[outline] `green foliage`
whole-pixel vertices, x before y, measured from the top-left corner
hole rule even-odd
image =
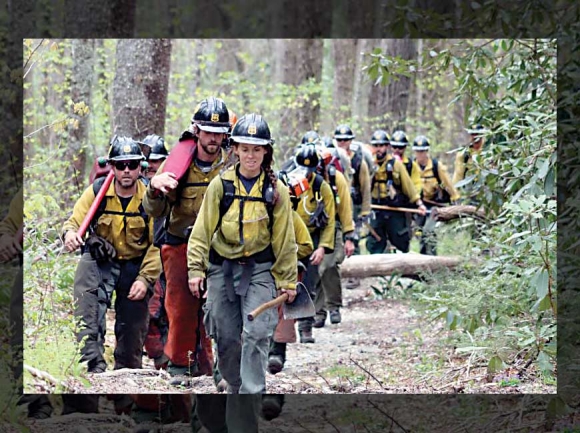
[[[387,277],[379,277],[376,285],[371,285],[374,294],[376,299],[384,299],[390,296],[393,296],[395,291],[401,291],[405,288],[400,280],[400,275],[394,274]]]

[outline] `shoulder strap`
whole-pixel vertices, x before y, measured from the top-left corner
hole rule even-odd
[[[407,171],[410,177],[412,175],[413,165],[413,159],[411,158],[409,158],[408,162],[405,164]]]
[[[438,167],[438,161],[436,158],[432,158],[433,172],[433,173],[439,184],[441,183],[441,180],[439,176]]]

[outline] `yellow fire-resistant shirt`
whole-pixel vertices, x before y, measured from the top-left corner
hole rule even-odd
[[[338,196],[338,203],[336,203],[336,219],[340,222],[342,229],[344,235],[354,230],[354,225],[352,207],[352,200],[350,194],[350,190],[348,182],[345,177],[340,171],[336,170],[335,182]],[[326,170],[325,179],[330,185],[330,180],[328,172]]]
[[[302,220],[300,216],[296,211],[292,210],[292,216],[295,235],[297,247],[297,255],[298,261],[307,257],[312,253],[314,249],[312,240],[306,225]]]
[[[187,250],[188,274],[189,278],[204,277],[208,267],[210,247],[221,256],[228,259],[237,259],[250,256],[264,250],[271,244],[275,259],[271,271],[278,289],[295,289],[297,278],[297,248],[292,216],[292,209],[288,190],[281,180],[276,181],[279,198],[273,209],[273,222],[271,235],[269,228],[269,217],[266,205],[263,201],[245,201],[243,206],[242,225],[244,243],[240,243],[240,200],[235,198],[223,216],[219,228],[220,202],[224,195],[222,179],[233,181],[235,196],[250,196],[262,199],[263,183],[270,180],[263,171],[248,194],[236,173],[237,164],[211,181],[189,238]]]
[[[159,249],[153,245],[153,237],[154,233],[153,218],[148,218],[148,227],[140,215],[139,208],[146,191],[144,183],[138,180],[136,183],[137,191],[132,197],[124,212],[126,214],[134,214],[139,216],[131,216],[103,213],[96,222],[96,234],[110,242],[116,250],[118,260],[124,260],[133,259],[145,255],[137,279],[147,284],[151,289],[161,273],[161,261]],[[71,217],[63,224],[62,234],[69,230],[77,231],[95,198],[92,184],[83,193],[75,205]],[[115,191],[115,180],[113,179],[103,199],[106,203],[105,211],[123,212],[121,201]],[[142,237],[147,229],[147,236]]]
[[[376,159],[376,163],[378,168],[374,176],[374,184],[372,192],[372,199],[384,199],[388,197],[388,193],[387,182],[388,178],[387,173],[387,163],[392,161],[393,165],[393,183],[396,190],[403,193],[408,198],[411,203],[415,203],[420,197],[419,193],[417,192],[411,179],[403,163],[389,155],[382,160]]]
[[[9,206],[9,210],[7,215],[0,223],[0,236],[6,234],[15,235],[19,229],[23,222],[23,189],[22,186],[12,199]]]
[[[473,169],[473,155],[480,155],[482,151],[481,147],[478,151],[470,147],[462,151],[457,152],[454,165],[454,172],[452,181],[454,186],[459,182],[465,179],[466,175],[469,171]],[[467,154],[467,162],[465,160]]]
[[[438,160],[438,171],[440,183],[438,182],[433,169],[433,160],[430,156],[424,168],[421,169],[421,179],[423,183],[422,194],[423,198],[429,200],[435,200],[439,188],[442,187],[449,193],[451,201],[459,200],[460,195],[454,187],[450,180],[446,168],[442,162]],[[420,164],[418,168],[421,168]]]
[[[319,242],[317,247],[323,247],[326,253],[332,253],[334,249],[335,231],[335,215],[336,213],[334,197],[330,186],[324,179],[320,187],[320,195],[324,204],[324,208],[329,218],[326,226],[321,230]],[[297,209],[296,210],[312,235],[316,231],[316,227],[309,224],[310,215],[314,212],[317,206],[317,202],[313,193],[313,185],[315,177],[313,172],[308,179],[310,188],[300,196]]]
[[[208,186],[212,179],[218,175],[223,166],[225,159],[225,153],[223,150],[220,158],[219,156],[213,163],[209,172],[205,173],[197,166],[194,159],[190,166],[185,179],[181,181],[179,186],[165,195],[156,196],[155,190],[149,185],[143,204],[146,212],[154,218],[163,217],[169,215],[169,225],[167,231],[172,235],[181,238],[186,242],[189,231],[195,222]],[[161,173],[166,162],[165,160],[160,167],[157,173]]]
[[[371,202],[371,181],[370,172],[367,164],[363,156],[361,156],[362,160],[358,172],[353,174],[353,179],[351,185],[359,189],[362,198],[361,209],[359,216],[363,217],[370,214],[371,210],[370,206]],[[349,155],[351,159],[351,164],[355,153],[349,150]],[[356,184],[354,177],[357,176],[358,182],[358,187]]]
[[[421,194],[423,183],[421,177],[421,171],[419,166],[414,159],[410,165],[411,169],[410,173],[408,168],[410,159],[405,155],[402,157],[402,162],[408,173],[414,186],[417,193]]]

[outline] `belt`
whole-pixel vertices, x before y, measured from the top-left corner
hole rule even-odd
[[[259,263],[263,263],[271,261],[274,261],[275,257],[271,245],[265,249],[252,255],[245,257],[234,258],[232,259],[223,257],[212,248],[210,250],[209,255],[209,259],[210,263],[221,266],[225,260],[243,265],[248,264],[252,262]]]

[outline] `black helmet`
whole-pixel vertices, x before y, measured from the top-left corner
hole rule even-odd
[[[419,135],[414,139],[412,149],[418,151],[422,151],[429,150],[430,143],[429,142],[427,138],[423,135]]]
[[[386,131],[382,130],[375,130],[371,138],[371,144],[374,146],[382,144],[390,144],[390,139]]]
[[[404,147],[408,145],[408,139],[405,133],[401,130],[398,130],[393,133],[390,140],[390,143],[392,147]]]
[[[197,105],[192,118],[192,123],[198,126],[201,130],[214,133],[228,133],[230,129],[229,116],[229,112],[223,100],[214,97],[210,97],[203,100]]]
[[[311,168],[315,168],[318,166],[320,158],[316,149],[314,145],[309,144],[299,147],[295,155],[295,160],[296,164],[304,167]]]
[[[351,126],[345,125],[347,124],[343,124],[338,126],[337,127],[334,134],[334,138],[336,139],[347,140],[354,139],[355,137],[350,127]]]
[[[234,142],[261,145],[271,145],[275,141],[271,138],[271,134],[267,122],[258,114],[253,113],[242,116],[236,123],[232,131],[231,138]]]
[[[311,143],[315,144],[316,143],[320,140],[320,138],[319,134],[315,131],[311,130],[311,131],[306,132],[302,138],[301,143],[302,144],[306,144]]]
[[[165,146],[165,142],[163,138],[159,136],[154,134],[150,134],[143,139],[140,143],[148,146],[152,149],[147,160],[157,160],[167,158],[168,154],[167,148]]]
[[[328,136],[323,136],[321,139],[321,140],[324,145],[325,146],[329,148],[334,148],[335,146],[333,140]]]
[[[132,159],[142,160],[146,159],[138,142],[130,137],[122,136],[120,137],[116,135],[111,139],[108,157],[108,161],[129,160],[134,160]]]
[[[472,128],[466,128],[466,131],[470,134],[482,134],[482,135],[489,132],[489,130],[485,128],[482,124],[474,124],[470,127]]]

